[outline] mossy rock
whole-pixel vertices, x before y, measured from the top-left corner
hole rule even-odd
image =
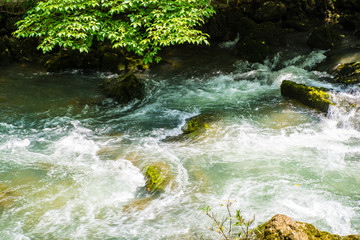
[[[334,105],[330,98],[330,95],[322,88],[313,87],[302,84],[298,84],[292,81],[284,80],[281,85],[281,94],[286,97],[289,97],[296,100],[301,103],[307,106],[318,110],[326,113],[328,111],[329,105]]]
[[[331,29],[331,27],[325,24],[325,25],[320,26],[315,28],[309,38],[307,42],[308,45],[312,48],[324,49],[324,50],[328,49],[332,49],[337,46],[341,43],[341,36],[335,31]]]
[[[187,121],[185,125],[182,129],[183,133],[177,136],[167,137],[164,141],[168,142],[181,141],[186,141],[190,139],[196,139],[203,134],[204,134],[211,124],[219,119],[219,114],[213,113],[205,113],[189,118]]]
[[[164,192],[167,186],[169,186],[174,177],[173,176],[169,165],[162,163],[154,163],[156,164],[149,165],[145,168],[145,172],[146,184],[146,190],[150,193],[160,193]]]
[[[321,231],[312,225],[312,224],[300,222],[296,222],[291,218],[285,215],[278,214],[273,216],[270,220],[257,228],[259,231],[257,234],[257,239],[266,240],[360,240],[360,236],[356,235],[351,235],[342,237],[338,235],[329,233],[325,231]]]
[[[126,60],[127,60],[126,67],[126,71],[131,72],[141,71],[148,70],[150,68],[149,64],[145,64],[143,60],[138,58],[133,58],[127,57]]]
[[[206,130],[209,126],[207,125],[212,121],[213,115],[211,114],[202,114],[189,118],[186,124],[182,129],[183,133],[186,134],[192,133],[194,132]]]
[[[360,82],[360,62],[355,62],[351,63],[348,63],[342,64],[337,67],[336,68],[333,73],[335,79],[337,83],[340,83],[348,85],[353,84],[359,84]]]
[[[143,82],[137,78],[134,74],[130,73],[129,73],[124,76],[120,78],[112,79],[109,80],[105,82],[102,86],[103,91],[106,96],[109,97],[113,98],[119,102],[119,103],[126,104],[135,99],[142,100],[145,96],[145,86]]]

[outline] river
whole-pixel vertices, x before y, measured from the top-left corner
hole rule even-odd
[[[342,235],[360,233],[360,134],[354,111],[335,106],[327,116],[281,96],[280,85],[284,79],[333,88],[340,97],[347,97],[359,102],[359,95],[356,91],[323,82],[326,73],[311,70],[313,66],[325,58],[324,51],[302,52],[285,52],[262,64],[251,64],[221,53],[228,50],[218,48],[218,52],[199,57],[191,56],[192,50],[170,55],[171,66],[165,64],[138,75],[146,81],[146,99],[123,106],[103,97],[98,87],[101,82],[116,75],[108,73],[84,73],[77,71],[58,73],[48,73],[35,67],[16,65],[0,70],[0,184],[9,194],[0,198],[0,239],[194,239],[202,234],[205,239],[216,239],[216,233],[210,231],[211,221],[201,209],[209,205],[219,216],[226,215],[226,209],[220,205],[229,200],[234,201],[232,209],[240,209],[249,219],[255,214],[255,224],[261,224],[280,212],[297,220],[313,224],[319,229]],[[143,172],[146,165],[159,163],[167,165],[173,177],[170,186],[159,196],[151,197],[144,190],[145,180]],[[216,121],[212,122],[206,132],[195,137],[176,141],[166,141],[167,137],[178,136],[187,119],[202,113],[217,115]]]

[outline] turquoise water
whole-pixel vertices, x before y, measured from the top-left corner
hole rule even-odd
[[[360,233],[360,136],[357,111],[340,106],[332,108],[330,114],[326,116],[282,97],[279,88],[282,80],[288,79],[332,88],[339,92],[333,96],[340,103],[348,99],[357,103],[359,98],[356,91],[325,83],[320,80],[327,74],[308,70],[324,58],[323,52],[314,52],[295,57],[278,57],[263,64],[250,64],[219,55],[200,59],[172,57],[172,66],[165,65],[138,75],[146,81],[147,99],[121,106],[103,97],[98,87],[102,80],[117,76],[106,73],[84,74],[76,71],[54,74],[29,66],[14,66],[0,71],[0,187],[6,188],[12,194],[0,196],[0,239],[193,239],[201,234],[206,239],[216,239],[216,235],[210,231],[211,221],[200,209],[208,205],[221,216],[227,213],[221,205],[227,200],[235,200],[234,209],[241,209],[248,218],[256,214],[256,223],[262,223],[278,213],[286,214],[297,220],[311,223],[320,229],[343,235]],[[150,197],[142,190],[145,183],[143,171],[147,164],[165,164],[173,176],[170,186],[159,197]],[[187,119],[200,113],[215,114],[217,120],[211,123],[206,132],[194,138],[177,141],[164,141],[169,137],[179,135]]]

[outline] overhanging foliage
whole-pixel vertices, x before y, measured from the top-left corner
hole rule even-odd
[[[144,57],[145,63],[159,60],[157,53],[163,47],[182,43],[203,44],[208,44],[208,35],[195,28],[204,23],[204,19],[215,13],[208,0],[46,0],[38,2],[36,6],[30,10],[25,18],[17,23],[19,29],[13,33],[18,37],[40,37],[42,43],[37,47],[45,52],[49,52],[57,45],[64,48],[78,49],[82,52],[88,52],[94,39],[101,41],[110,40],[114,48],[122,47]]]

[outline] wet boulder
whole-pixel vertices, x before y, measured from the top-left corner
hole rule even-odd
[[[299,84],[292,81],[284,80],[281,85],[281,93],[283,96],[291,98],[307,106],[326,113],[328,111],[329,105],[335,105],[331,100],[330,94],[322,88],[313,87],[302,84]]]
[[[210,121],[211,115],[207,114],[203,114],[192,117],[188,120],[186,124],[182,129],[182,130],[184,134],[188,134],[192,133],[206,130]]]
[[[144,82],[140,80],[132,73],[125,74],[125,76],[108,80],[101,86],[104,94],[108,97],[113,98],[119,102],[119,103],[126,104],[135,99],[142,100],[145,96],[145,87]]]
[[[254,15],[254,19],[258,22],[268,22],[270,21],[275,22],[281,20],[281,19],[286,13],[287,9],[286,5],[281,2],[277,1],[267,1],[262,4],[256,11]]]
[[[179,135],[166,138],[164,141],[180,141],[192,139],[195,139],[204,134],[209,129],[211,124],[219,119],[219,115],[215,113],[205,113],[192,117],[188,119],[185,125],[182,129],[182,134]]]
[[[316,70],[321,71],[326,71],[332,75],[335,70],[335,69],[341,65],[346,64],[358,62],[360,62],[360,46],[358,47],[354,47],[335,49],[327,53],[326,54],[326,59],[320,63],[316,66]]]
[[[328,49],[332,49],[337,46],[341,43],[341,36],[329,26],[325,24],[323,25],[315,28],[309,38],[307,42],[308,46],[312,48],[324,49],[324,50]]]
[[[271,219],[263,225],[261,227],[262,231],[262,235],[260,239],[265,240],[276,239],[283,240],[281,239],[302,240],[306,240],[309,238],[306,234],[298,224],[289,217],[284,215],[279,214],[274,216]]]
[[[285,215],[277,214],[271,218],[268,222],[259,227],[261,234],[258,234],[258,238],[262,240],[275,240],[273,239],[282,240],[352,240],[359,240],[360,236],[356,235],[349,235],[344,237],[334,234],[329,233],[325,231],[321,231],[312,225],[312,224],[294,221],[293,219]]]
[[[347,63],[341,64],[335,68],[333,72],[334,78],[337,83],[340,83],[348,85],[353,84],[359,84],[360,82],[360,62],[354,62],[352,63]]]
[[[247,17],[242,17],[237,21],[236,26],[236,31],[239,33],[240,37],[244,37],[255,32],[259,25],[254,21],[251,19]]]
[[[251,62],[261,62],[265,60],[265,58],[270,56],[275,53],[278,48],[283,45],[284,41],[284,37],[281,29],[279,25],[269,22],[254,25],[252,24],[248,24],[248,34],[240,38],[236,45],[236,50],[238,55],[242,58]]]
[[[147,192],[154,194],[155,193],[161,193],[165,191],[165,190],[171,183],[174,178],[171,171],[170,166],[164,163],[159,162],[154,164],[148,165],[145,169],[145,173],[144,173],[146,181],[146,188]]]

